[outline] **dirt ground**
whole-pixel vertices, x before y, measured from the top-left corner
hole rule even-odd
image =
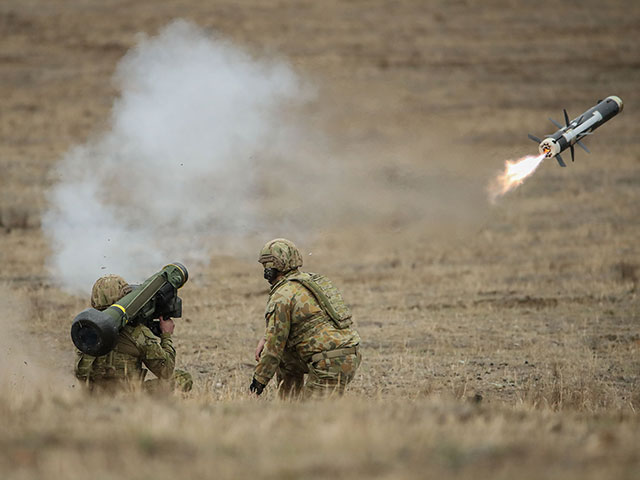
[[[640,301],[640,142],[638,98],[640,82],[640,4],[634,1],[536,2],[494,1],[243,1],[5,0],[0,3],[0,262],[0,298],[4,303],[0,391],[0,471],[2,478],[236,478],[637,478],[640,474]],[[119,93],[111,79],[118,62],[143,34],[154,35],[174,18],[185,18],[258,55],[276,54],[317,87],[317,97],[308,108],[308,123],[325,137],[333,156],[344,163],[343,196],[308,230],[295,225],[315,216],[308,207],[279,233],[297,242],[305,256],[305,268],[331,276],[352,307],[363,342],[364,362],[345,399],[294,404],[278,401],[273,386],[258,400],[246,396],[268,291],[256,258],[265,236],[213,238],[209,263],[190,267],[190,282],[181,290],[185,313],[175,329],[179,366],[195,375],[194,392],[161,399],[131,394],[99,399],[85,395],[73,376],[74,349],[69,338],[70,322],[88,301],[61,288],[46,263],[53,250],[40,226],[49,189],[61,180],[54,168],[66,152],[108,127],[110,110]],[[563,107],[575,116],[610,94],[624,100],[624,111],[585,141],[592,153],[579,152],[565,170],[547,161],[520,188],[491,206],[484,188],[507,160],[537,152],[527,133],[541,136],[554,131],[547,117],[561,118]]]

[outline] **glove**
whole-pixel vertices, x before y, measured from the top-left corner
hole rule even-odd
[[[254,376],[250,385],[249,389],[251,393],[254,393],[259,396],[263,391],[266,385],[263,384],[257,381]]]

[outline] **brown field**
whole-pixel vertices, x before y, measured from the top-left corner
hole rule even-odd
[[[0,3],[0,298],[4,307],[0,340],[0,475],[1,479],[230,478],[526,478],[588,479],[640,477],[640,129],[640,3],[636,1],[534,2],[496,1],[243,1],[5,0]],[[240,236],[212,234],[209,263],[190,265],[191,280],[182,290],[185,315],[177,321],[178,364],[196,377],[194,392],[162,399],[132,394],[99,399],[85,394],[73,377],[74,348],[69,338],[70,322],[89,300],[62,289],[47,264],[52,248],[41,228],[41,215],[48,209],[46,193],[61,178],[55,167],[67,151],[106,129],[117,90],[111,79],[118,62],[137,41],[139,31],[154,35],[174,18],[188,19],[261,56],[275,53],[316,86],[317,98],[304,111],[309,126],[321,133],[332,160],[326,173],[313,160],[319,152],[292,151],[290,161],[312,172],[318,184],[296,192],[297,179],[278,174],[265,201],[264,218],[279,222],[277,231]],[[363,364],[345,399],[300,403],[279,402],[272,385],[259,400],[245,395],[253,367],[253,350],[261,332],[267,287],[256,259],[260,246],[274,234],[291,237],[304,251],[307,269],[331,276],[352,306],[363,342]],[[563,169],[548,161],[522,187],[490,206],[484,188],[506,160],[536,152],[526,133],[550,134],[549,115],[560,121],[563,107],[575,116],[610,94],[625,100],[625,111],[586,140],[591,156],[578,149],[576,162]]]

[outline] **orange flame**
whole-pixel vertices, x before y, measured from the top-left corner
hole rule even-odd
[[[488,187],[489,196],[491,203],[495,203],[497,198],[518,187],[528,177],[533,174],[545,158],[545,153],[538,156],[527,156],[512,162],[508,160],[505,163],[505,170],[492,181]]]

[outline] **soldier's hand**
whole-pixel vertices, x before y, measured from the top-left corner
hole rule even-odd
[[[162,333],[166,333],[173,334],[175,326],[175,325],[174,321],[170,318],[164,319],[164,317],[160,316],[159,319],[159,326],[160,330]]]
[[[250,385],[249,389],[251,393],[254,393],[259,396],[263,391],[265,387],[265,385],[257,381],[254,376]]]
[[[263,351],[266,340],[263,336],[259,341],[255,351],[255,358],[256,362],[259,362],[262,351]]]

